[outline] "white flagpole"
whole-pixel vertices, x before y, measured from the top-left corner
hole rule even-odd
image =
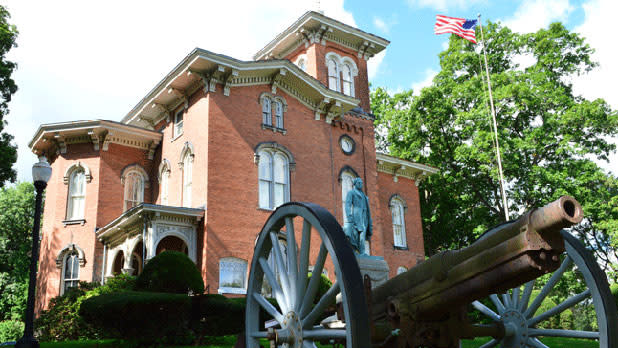
[[[482,15],[478,14],[478,24],[480,27],[481,33],[481,37],[484,59],[487,78],[488,88],[493,126],[498,166],[499,172],[501,193],[503,202],[504,210],[506,221],[510,220],[509,219],[509,212],[505,190],[504,186],[503,172],[502,168],[498,137],[497,129],[497,125],[494,106],[489,72],[484,38],[481,20],[481,16]]]

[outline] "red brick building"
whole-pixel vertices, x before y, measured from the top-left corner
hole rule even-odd
[[[314,202],[326,208],[343,223],[343,200],[354,176],[363,179],[373,215],[374,233],[370,246],[371,254],[383,256],[389,264],[392,277],[403,267],[409,268],[424,258],[422,232],[417,184],[424,176],[436,172],[433,168],[376,153],[367,74],[367,60],[387,47],[387,40],[341,23],[316,12],[308,12],[256,54],[253,61],[244,61],[196,48],[168,74],[120,122],[97,120],[40,125],[30,144],[32,152],[49,157],[53,172],[46,194],[38,285],[38,309],[45,307],[49,300],[80,281],[100,281],[118,272],[139,273],[145,261],[163,250],[184,251],[198,266],[210,292],[243,293],[256,237],[267,218],[278,205],[288,201]]]

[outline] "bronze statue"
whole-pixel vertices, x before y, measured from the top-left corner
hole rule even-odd
[[[354,249],[361,255],[369,255],[365,249],[365,240],[369,241],[372,235],[372,223],[368,198],[362,191],[363,183],[362,178],[355,178],[353,182],[353,189],[348,192],[346,196],[345,212],[347,220],[343,228],[348,240]]]

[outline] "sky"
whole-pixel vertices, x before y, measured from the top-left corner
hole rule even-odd
[[[323,10],[325,15],[388,39],[391,43],[386,50],[369,60],[368,74],[373,87],[386,87],[391,93],[413,88],[416,92],[429,84],[439,69],[438,55],[446,46],[449,35],[433,35],[433,26],[436,14],[475,19],[480,12],[482,20],[499,21],[518,32],[533,32],[555,21],[562,21],[566,27],[583,35],[596,52],[594,58],[600,65],[593,73],[573,79],[575,92],[589,99],[604,98],[615,111],[618,107],[618,94],[614,86],[618,71],[618,48],[614,34],[607,29],[618,11],[618,2],[611,0],[404,0],[387,1],[353,0],[261,0],[195,1],[123,0],[89,1],[0,0],[11,13],[11,22],[19,29],[18,46],[10,51],[6,58],[17,63],[18,67],[13,76],[19,88],[9,105],[7,132],[14,135],[18,150],[17,172],[19,181],[31,181],[31,167],[37,160],[27,146],[40,124],[89,119],[106,119],[119,121],[183,58],[196,47],[246,60],[308,10]],[[614,154],[609,162],[600,164],[618,176],[618,156]]]

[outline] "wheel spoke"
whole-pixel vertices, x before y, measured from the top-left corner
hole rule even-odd
[[[306,339],[318,340],[331,339],[339,339],[346,338],[346,330],[340,329],[315,329],[311,330],[303,330],[303,338]]]
[[[267,334],[269,334],[265,331],[258,331],[256,332],[252,332],[250,335],[250,337],[257,338],[267,338]]]
[[[312,340],[309,340],[303,339],[302,347],[305,348],[317,348]]]
[[[572,263],[572,259],[567,255],[560,267],[551,277],[548,281],[544,286],[541,291],[530,306],[526,310],[524,314],[525,318],[530,318],[536,311],[542,302],[552,289],[559,280],[565,271],[570,267]]]
[[[535,283],[535,279],[532,280],[526,283],[519,306],[519,310],[520,312],[524,310],[528,305],[531,294]]]
[[[491,339],[491,340],[479,347],[480,348],[487,348],[496,347],[494,346],[498,345],[499,341],[495,339]]]
[[[302,319],[302,328],[310,327],[318,319],[319,315],[323,313],[327,306],[331,303],[335,301],[336,296],[340,291],[340,287],[338,282],[335,282],[333,285],[322,297],[308,315]]]
[[[315,264],[313,269],[311,278],[308,286],[303,298],[303,302],[301,308],[299,312],[301,317],[304,317],[309,310],[317,292],[321,278],[321,274],[326,258],[327,254],[327,250],[324,244],[322,244]]]
[[[552,329],[528,329],[528,335],[532,337],[540,336],[551,337],[579,338],[595,339],[599,339],[599,332],[583,331],[572,330]]]
[[[263,257],[259,257],[258,261],[270,285],[276,300],[281,308],[282,312],[287,312],[290,308],[279,284],[274,273],[268,264],[267,260]]]
[[[508,296],[508,291],[507,293],[501,294],[502,300],[505,307],[506,308],[510,308],[511,306],[510,296]]]
[[[549,348],[549,347],[542,343],[542,342],[535,338],[532,337],[528,339],[527,344],[528,345],[532,347],[539,348]]]
[[[518,285],[517,287],[513,289],[512,298],[512,304],[513,308],[517,309],[519,305],[520,295],[520,288]]]
[[[540,322],[560,313],[569,308],[575,305],[591,295],[590,290],[588,289],[583,292],[573,296],[569,298],[563,302],[547,311],[529,320],[528,323],[529,326],[533,326]]]
[[[289,280],[286,275],[287,272],[277,236],[276,232],[272,231],[271,230],[270,235],[272,243],[272,250],[274,251],[275,261],[279,270],[279,277],[284,296],[286,300],[286,303],[290,304],[292,303],[291,299],[292,295],[290,292]]]
[[[476,309],[490,318],[495,321],[500,321],[500,316],[490,309],[483,304],[479,301],[474,301],[472,304]]]
[[[297,303],[297,308],[294,310],[298,310],[300,306],[300,302],[306,289],[307,284],[308,264],[310,247],[311,225],[307,220],[303,220],[303,225],[301,245],[300,256],[300,262],[298,279],[297,288],[297,299],[300,299]]]
[[[258,293],[254,293],[253,296],[260,306],[265,310],[280,324],[282,324],[283,320],[283,315],[277,311],[277,309],[260,294]]]
[[[287,270],[290,289],[290,300],[291,298],[290,308],[296,308],[296,304],[299,298],[298,294],[296,289],[298,281],[297,256],[297,248],[295,236],[294,225],[292,217],[285,217],[286,226],[287,252],[288,268]]]
[[[493,294],[489,296],[490,299],[494,304],[495,305],[498,312],[499,313],[503,313],[505,310],[505,308],[496,294]]]

